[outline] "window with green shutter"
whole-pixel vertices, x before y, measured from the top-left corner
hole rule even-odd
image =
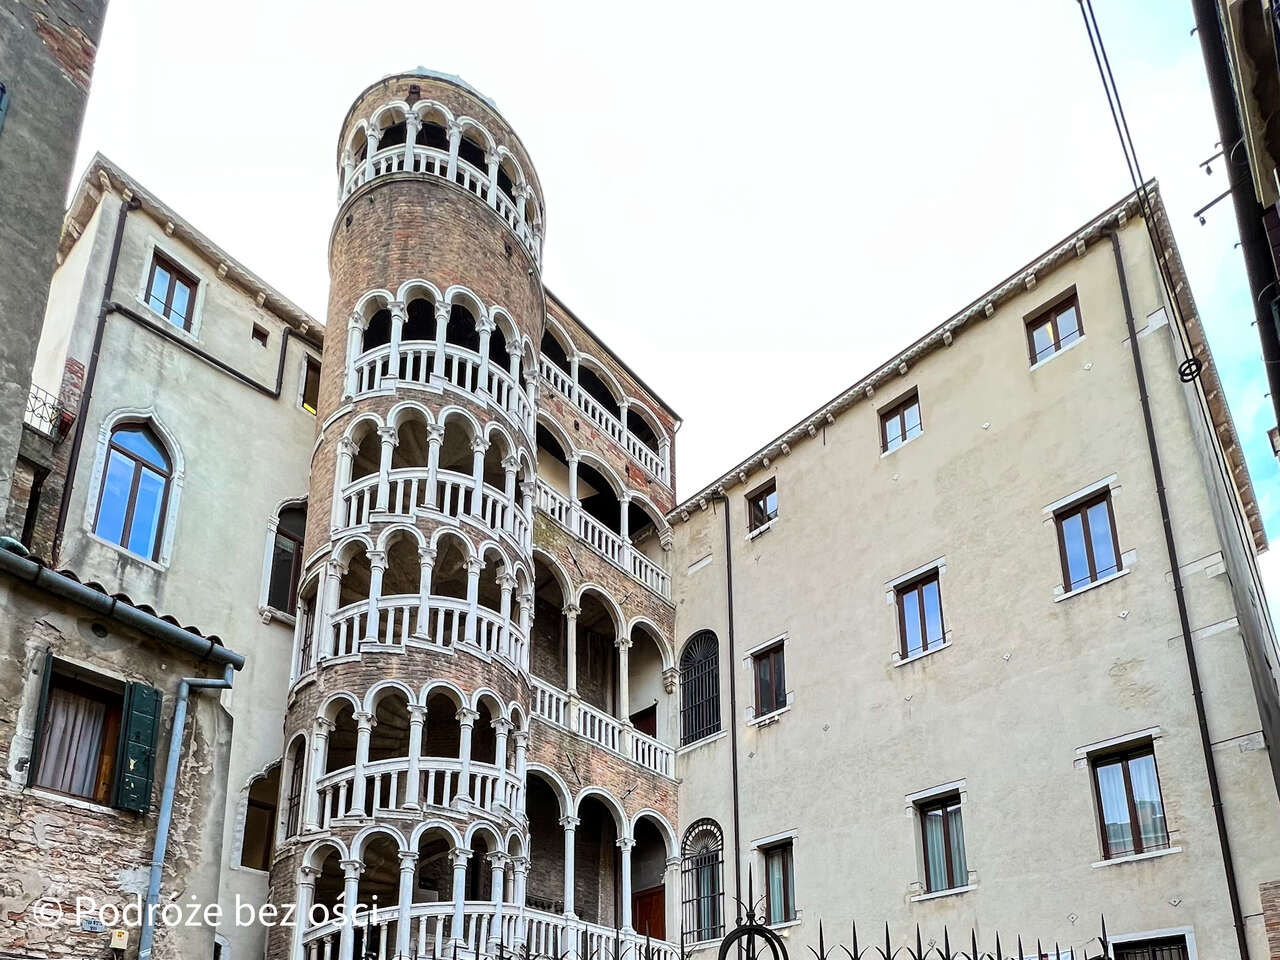
[[[145,683],[122,683],[57,660],[47,651],[39,679],[40,693],[36,727],[28,770],[28,785],[128,810],[144,812],[149,808],[153,782],[158,724],[162,694]]]

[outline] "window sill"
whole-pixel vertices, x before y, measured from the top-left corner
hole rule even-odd
[[[789,711],[791,707],[790,703],[787,705],[760,716],[755,716],[747,718],[746,723],[750,726],[766,726],[778,721],[782,715]]]
[[[1092,864],[1092,868],[1097,868],[1156,859],[1162,857],[1183,852],[1181,846],[1173,846],[1148,852],[1101,860]]]
[[[679,747],[676,751],[676,755],[679,756],[690,752],[698,748],[715,742],[727,736],[727,730],[722,730],[714,734],[709,735],[701,739]]]
[[[962,886],[920,894],[910,897],[910,902],[919,902],[959,895],[976,889],[976,884],[967,884]]]
[[[149,559],[131,551],[121,545],[108,540],[96,534],[93,530],[88,530],[87,535],[90,539],[134,561],[158,571],[163,572],[167,570],[167,564]]]
[[[126,818],[128,812],[90,800],[39,787],[25,787],[22,792],[25,796],[56,802],[87,811],[119,818]]]
[[[767,923],[766,925],[770,930],[777,931],[785,931],[790,928],[798,926],[802,921],[799,915],[790,920],[773,923]]]
[[[779,519],[776,516],[765,523],[749,531],[746,535],[746,540],[751,541],[769,531]]]
[[[1051,362],[1055,359],[1061,356],[1086,340],[1087,335],[1083,334],[1075,340],[1046,357],[1033,363],[1029,368],[1029,372],[1034,371]]]
[[[883,450],[880,456],[881,460],[892,455],[919,438],[923,436],[923,428],[919,433],[905,440],[892,449],[888,450]]]
[[[893,667],[899,667],[909,665],[948,648],[952,647],[952,643],[949,639],[945,639],[942,643],[906,657],[902,657],[898,651],[894,653]]]
[[[175,334],[194,345],[199,345],[199,340],[196,332],[198,329],[198,318],[193,312],[190,329],[179,326],[171,320],[153,309],[146,300],[141,297],[135,297],[136,301],[145,315],[153,322],[162,325],[164,329]]]
[[[296,624],[296,617],[275,607],[266,606],[259,608],[259,613],[264,624],[269,623],[273,620],[279,621],[287,625],[292,626]]]
[[[1127,575],[1131,572],[1130,568],[1126,568],[1083,586],[1062,593],[1054,597],[1054,602],[1058,603],[1082,594]]]

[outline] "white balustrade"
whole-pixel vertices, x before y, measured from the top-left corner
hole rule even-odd
[[[417,630],[420,605],[420,596],[415,595],[381,596],[376,604],[379,621],[372,633],[381,645],[405,647]]]
[[[673,776],[674,762],[674,749],[641,732],[632,730],[631,735],[631,758],[640,765],[668,777]]]
[[[578,515],[578,534],[593,548],[611,562],[618,566],[623,566],[624,542],[620,536],[614,533],[585,511],[579,510]]]
[[[357,653],[359,643],[364,638],[368,607],[368,600],[359,600],[340,608],[334,613],[331,621],[332,639],[331,656],[339,657]]]
[[[538,480],[536,487],[536,505],[546,512],[561,525],[567,528],[570,524],[570,507],[568,499],[561,494],[544,481]]]
[[[372,178],[406,172],[404,144],[396,144],[377,151],[366,161],[357,162],[343,187],[343,200]],[[536,263],[540,263],[541,250],[537,239],[529,225],[521,218],[518,210],[507,196],[499,190],[493,208],[499,217],[530,253]],[[447,151],[415,144],[412,154],[411,167],[408,172],[448,179],[449,155]],[[455,183],[487,203],[491,186],[487,175],[460,157],[457,161]]]
[[[532,710],[535,715],[540,717],[555,725],[568,728],[568,699],[567,694],[536,678],[532,678]]]
[[[376,473],[356,479],[346,486],[343,491],[342,517],[343,521],[342,526],[347,528],[369,524],[371,513],[376,505],[378,478]]]
[[[578,707],[578,732],[585,738],[615,753],[620,753],[622,727],[621,722],[584,702],[579,702]]]
[[[651,960],[680,960],[677,945],[661,940],[648,941],[642,936],[516,904],[504,903],[501,920],[497,921],[495,905],[489,901],[465,901],[462,907],[462,929],[454,930],[454,903],[447,901],[412,903],[408,912],[410,950],[415,960],[446,960],[455,956],[463,960],[474,960],[495,955],[490,948],[493,941],[501,941],[510,957],[522,919],[529,951],[535,956],[562,957],[570,953],[583,957],[617,957],[621,960],[642,960],[647,943]],[[381,905],[376,909],[359,909],[354,922],[358,955],[380,960],[393,960],[400,914],[399,905]],[[332,920],[309,927],[303,935],[303,960],[339,960],[340,920]]]
[[[391,469],[388,474],[388,513],[400,516],[409,516],[426,506],[429,475],[429,470],[425,467],[411,467]]]
[[[398,757],[369,762],[365,766],[365,810],[355,815],[379,817],[388,814],[408,813],[408,757]],[[522,789],[513,771],[500,772],[495,764],[472,760],[470,767],[468,794],[474,806],[494,815],[504,814],[515,817]],[[419,790],[417,800],[419,808],[431,807],[450,808],[460,792],[462,763],[459,759],[424,756],[419,759]],[[317,780],[318,809],[321,828],[326,828],[334,820],[348,816],[354,789],[354,767],[348,766],[325,774]]]
[[[662,596],[669,599],[671,595],[670,576],[651,560],[637,549],[633,549],[631,555],[631,572],[634,577]]]
[[[647,470],[664,483],[669,482],[668,467],[661,456],[628,430],[623,422],[587,393],[575,384],[572,377],[544,355],[539,362],[540,373],[556,390],[573,403],[598,427],[620,445]]]

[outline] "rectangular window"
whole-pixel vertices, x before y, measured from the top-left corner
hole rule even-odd
[[[51,652],[45,655],[33,748],[27,772],[29,785],[124,809],[147,812],[153,782],[155,747],[162,694],[143,683],[109,681],[55,660]]]
[[[755,716],[761,717],[780,709],[786,705],[787,699],[785,684],[784,657],[784,647],[781,642],[752,655],[754,678],[755,700]]]
[[[1081,337],[1083,333],[1077,297],[1073,289],[1049,308],[1028,319],[1026,328],[1031,365],[1046,359]]]
[[[320,364],[318,360],[308,356],[305,363],[302,397],[302,407],[308,412],[314,415],[317,411],[320,374]]]
[[[262,347],[267,347],[269,338],[269,331],[264,327],[256,323],[252,325],[251,336],[252,340]]]
[[[903,659],[943,645],[944,631],[940,597],[939,575],[936,569],[915,580],[896,588],[897,607],[900,631],[900,652]]]
[[[1149,743],[1120,753],[1111,753],[1091,759],[1102,837],[1104,860],[1168,848],[1169,842],[1153,748]]]
[[[889,452],[896,449],[906,442],[922,433],[922,424],[919,400],[917,391],[913,390],[906,396],[880,413],[882,452]]]
[[[1070,591],[1119,572],[1120,555],[1109,489],[1055,513],[1055,520],[1058,533],[1065,591]]]
[[[1114,945],[1114,955],[1117,960],[1188,960],[1188,952],[1185,938],[1181,936],[1157,938],[1156,939],[1118,943]]]
[[[747,495],[748,511],[748,523],[749,531],[753,531],[774,520],[778,513],[778,504],[776,484],[776,479],[771,479]]]
[[[147,286],[147,304],[152,310],[168,319],[174,325],[184,330],[190,330],[197,285],[196,280],[157,251],[153,255]]]
[[[958,793],[930,800],[918,805],[924,856],[926,892],[936,892],[968,885],[968,872],[965,856],[961,804]]]
[[[793,868],[793,845],[791,839],[764,848],[766,883],[766,908],[769,924],[785,923],[795,919]]]

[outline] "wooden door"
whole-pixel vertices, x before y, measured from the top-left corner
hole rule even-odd
[[[640,936],[649,936],[656,940],[665,940],[665,887],[661,885],[634,894],[632,916],[633,927]]]

